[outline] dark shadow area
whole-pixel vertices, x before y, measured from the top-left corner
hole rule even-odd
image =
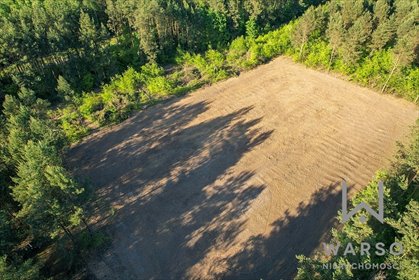
[[[102,207],[97,208],[99,216],[109,216],[110,205],[118,205],[119,209],[114,216],[110,217],[101,230],[106,230],[112,237],[112,245],[96,259],[91,269],[100,271],[103,279],[194,279],[197,275],[227,279],[291,279],[296,272],[297,264],[295,256],[300,254],[309,255],[316,249],[324,235],[331,227],[341,203],[338,182],[320,189],[312,195],[310,202],[306,204],[301,203],[295,213],[286,212],[284,217],[271,225],[272,229],[268,236],[257,235],[245,241],[237,237],[246,229],[246,214],[254,202],[267,187],[255,179],[255,169],[238,172],[233,168],[245,154],[268,139],[274,131],[261,131],[258,127],[260,119],[247,119],[246,115],[253,107],[246,107],[227,114],[194,122],[195,118],[208,109],[208,104],[204,102],[180,106],[178,100],[171,100],[136,115],[107,132],[94,136],[70,151],[70,163],[75,169],[77,174],[88,177],[97,189],[97,199]],[[221,255],[229,248],[243,248],[235,255]]]
[[[92,168],[97,167],[96,162],[87,165],[84,163],[92,159],[96,160],[97,156],[103,156],[107,154],[109,150],[125,142],[135,135],[140,134],[146,137],[156,138],[181,127],[187,124],[200,114],[208,109],[209,102],[201,102],[190,105],[176,105],[180,98],[174,98],[145,110],[140,111],[120,124],[114,126],[108,131],[104,132],[107,128],[92,135],[69,151],[69,164],[77,170],[80,168]],[[83,166],[79,166],[79,162],[83,162]],[[148,138],[147,140],[152,141],[153,139]]]
[[[70,164],[78,175],[87,176],[97,189],[97,198],[104,207],[98,207],[99,214],[106,215],[105,211],[114,203],[122,206],[106,227],[112,236],[112,246],[101,258],[113,275],[126,279],[178,279],[187,277],[190,269],[204,259],[208,252],[217,248],[222,249],[232,245],[237,235],[243,230],[244,214],[266,186],[252,182],[253,170],[236,173],[229,171],[246,153],[269,138],[273,131],[260,131],[256,126],[261,119],[246,120],[245,116],[253,107],[246,107],[226,115],[212,118],[199,123],[191,124],[192,120],[207,109],[207,103],[198,103],[187,106],[180,106],[174,101],[151,108],[146,114],[141,112],[121,125],[98,137],[93,137],[70,151]]]
[[[260,235],[255,236],[248,240],[242,245],[243,249],[236,255],[225,260],[229,268],[229,272],[218,276],[223,279],[293,279],[297,271],[297,264],[296,255],[304,255],[308,256],[313,253],[318,247],[320,242],[328,232],[336,221],[336,217],[341,204],[341,194],[340,181],[313,192],[309,204],[300,203],[296,214],[292,215],[287,211],[284,218],[277,220],[271,225],[273,228],[268,237]]]

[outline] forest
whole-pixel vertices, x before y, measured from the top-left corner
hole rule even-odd
[[[418,25],[419,7],[417,1],[403,0],[302,0],[182,0],[0,0],[0,101],[3,105],[0,117],[0,279],[41,279],[51,277],[62,279],[80,271],[85,267],[88,252],[106,242],[106,237],[88,226],[88,203],[92,196],[88,183],[73,177],[66,167],[64,155],[70,144],[77,142],[99,127],[121,122],[132,113],[171,97],[183,95],[197,88],[239,75],[282,54],[309,67],[336,75],[387,94],[392,94],[416,103],[419,97],[419,29]],[[387,225],[360,225],[355,222],[333,232],[334,239],[359,241],[366,238],[373,240],[385,235],[386,240],[403,239],[408,243],[407,259],[396,259],[404,269],[391,276],[401,280],[418,271],[418,246],[417,242],[418,206],[419,135],[417,129],[413,131],[412,146],[401,148],[392,169],[376,176],[383,179],[392,187],[385,197],[394,205]],[[297,279],[345,279],[366,277],[362,271],[324,271],[317,269],[323,259],[299,256],[300,266]],[[375,180],[354,198],[372,200],[371,190],[377,185]],[[352,262],[338,255],[335,262]]]

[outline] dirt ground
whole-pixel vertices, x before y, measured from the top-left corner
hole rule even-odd
[[[109,215],[112,206],[115,213],[103,225],[113,238],[110,246],[90,262],[90,270],[100,279],[290,279],[297,272],[295,255],[312,253],[335,221],[335,217],[341,205],[340,182],[345,178],[355,191],[365,185],[378,169],[388,166],[396,148],[396,140],[403,140],[419,114],[416,106],[406,101],[389,96],[382,95],[323,73],[308,69],[285,58],[281,57],[268,64],[234,78],[197,91],[181,98],[172,99],[138,113],[119,125],[99,131],[71,150],[69,154],[70,164],[77,174],[90,179],[96,189],[103,215]]]

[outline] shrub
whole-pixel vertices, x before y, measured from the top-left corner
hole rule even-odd
[[[306,49],[306,57],[304,61],[305,64],[312,67],[317,67],[328,68],[329,61],[331,52],[331,49],[325,41],[319,40],[308,44],[308,45]]]
[[[93,114],[97,111],[101,110],[102,109],[104,105],[103,103],[102,96],[97,94],[84,94],[83,98],[82,99],[82,103],[79,107],[79,110],[82,115],[86,118],[93,120]]]
[[[291,34],[296,22],[294,21],[284,26],[279,29],[277,35],[275,36],[274,37],[279,47],[280,51],[280,53],[284,53],[288,50],[292,49],[291,39]],[[275,32],[274,35],[276,34]]]
[[[389,51],[376,51],[371,57],[366,58],[354,72],[353,76],[356,80],[365,85],[369,85],[373,87],[378,87],[382,86],[385,82],[385,80],[391,70],[392,64],[391,56]]]
[[[261,54],[264,59],[265,60],[269,60],[276,56],[280,54],[280,50],[279,45],[275,43],[272,39],[268,39],[264,44],[262,44]]]
[[[255,39],[257,37],[258,33],[258,27],[256,22],[254,18],[252,18],[248,20],[245,25],[246,29],[246,36],[251,40]]]
[[[168,95],[173,92],[173,85],[171,81],[167,78],[162,76],[158,76],[150,79],[146,82],[146,87],[149,93],[154,96],[164,96]]]
[[[229,76],[226,70],[225,56],[221,52],[214,50],[210,50],[205,53],[205,57],[199,54],[195,55],[185,55],[183,59],[185,66],[191,66],[197,69],[199,72],[202,80],[209,82],[215,82],[224,79]]]
[[[156,64],[154,63],[149,63],[144,65],[143,65],[139,74],[138,75],[138,79],[145,84],[148,79],[164,75],[164,69]]]
[[[403,69],[396,74],[390,79],[389,83],[389,87],[394,90],[401,96],[410,100],[417,102],[419,94],[419,69],[416,67],[411,67]]]
[[[355,67],[353,65],[349,65],[344,62],[342,58],[339,57],[334,60],[334,61],[331,69],[335,70],[341,73],[349,76],[351,74],[355,71]]]
[[[246,40],[243,36],[241,36],[232,41],[229,47],[226,58],[228,65],[234,69],[235,71],[239,71],[243,69],[245,69],[244,68],[243,64],[248,50],[248,44]]]
[[[244,63],[244,65],[246,69],[250,69],[256,66],[261,63],[264,59],[262,52],[262,46],[256,43],[255,43],[251,45],[246,56],[246,60]]]
[[[91,233],[84,231],[78,237],[78,243],[82,251],[90,251],[94,249],[99,249],[106,246],[111,240],[109,236],[102,232],[97,232]]]
[[[97,121],[101,124],[111,123],[123,120],[128,117],[130,112],[134,107],[136,103],[128,98],[129,96],[122,94],[114,94],[105,92],[101,94],[104,101],[104,106],[102,110],[97,114]]]
[[[115,90],[118,92],[123,94],[134,95],[136,90],[138,87],[138,78],[139,74],[132,68],[131,67],[122,74],[123,75],[118,75],[114,78],[112,80],[110,84],[110,85],[105,86],[103,90],[106,91],[108,86],[110,88],[107,90]]]
[[[206,74],[208,75],[211,82],[215,82],[224,79],[228,76],[227,72],[225,68],[225,56],[221,52],[214,50],[210,50],[205,53],[206,66]]]
[[[60,111],[60,115],[61,115],[60,119],[61,127],[65,135],[70,142],[75,142],[79,140],[84,136],[86,136],[89,130],[85,125],[83,117],[79,111],[73,106],[69,106]]]

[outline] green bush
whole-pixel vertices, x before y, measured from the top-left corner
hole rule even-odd
[[[321,40],[317,40],[309,44],[308,45],[306,49],[306,56],[304,60],[305,64],[311,67],[319,67],[324,69],[328,69],[329,63],[331,53],[331,49],[328,45],[327,42]]]
[[[266,60],[265,59],[262,52],[262,46],[261,44],[253,43],[250,47],[246,56],[246,61],[245,59],[244,65],[245,69],[249,69],[253,68],[258,65],[262,62]]]
[[[291,39],[291,33],[295,25],[295,21],[293,21],[280,28],[277,32],[273,32],[273,38],[277,43],[279,47],[280,51],[281,54],[286,52],[291,49],[292,49]]]
[[[102,90],[105,91],[115,91],[122,94],[133,95],[134,95],[138,87],[138,78],[139,74],[132,68],[128,68],[122,75],[118,75],[114,77],[109,85],[105,85]]]
[[[206,66],[206,74],[208,75],[211,82],[215,82],[224,79],[228,77],[228,74],[225,68],[226,67],[225,62],[225,58],[224,54],[218,51],[214,50],[210,50],[205,53]]]
[[[232,41],[227,52],[226,57],[227,62],[230,67],[236,71],[240,71],[240,70],[244,69],[244,62],[248,49],[248,43],[244,37],[242,36],[239,37]]]
[[[71,142],[75,142],[79,140],[88,134],[89,130],[84,122],[83,116],[81,114],[74,106],[68,106],[60,111],[60,121],[61,127],[68,140]]]
[[[279,55],[281,50],[279,45],[273,40],[268,38],[268,40],[267,41],[262,43],[262,45],[261,54],[265,61],[273,58],[278,55]]]
[[[367,58],[363,61],[359,67],[357,67],[353,75],[354,78],[359,82],[365,85],[368,85],[376,88],[382,86],[385,82],[385,81],[391,70],[392,64],[391,55],[389,51],[382,50],[375,52],[372,56]]]
[[[167,78],[162,76],[158,76],[150,79],[146,82],[146,87],[149,93],[153,96],[157,96],[159,97],[168,95],[172,93],[174,89],[173,88],[173,83]]]
[[[210,50],[205,53],[205,57],[199,54],[195,55],[184,55],[183,60],[185,66],[191,66],[195,68],[199,71],[201,79],[207,82],[215,82],[224,79],[228,77],[228,73],[226,69],[226,65],[225,61],[226,59],[223,53],[215,50]]]
[[[419,68],[413,68],[413,67],[406,71],[406,75],[404,78],[404,87],[403,87],[405,94],[405,96],[411,100],[417,101],[417,99],[419,95]],[[399,92],[404,92],[400,90],[399,90],[395,87]]]
[[[164,75],[164,69],[156,64],[154,63],[148,63],[150,64],[143,65],[141,68],[141,70],[138,76],[139,81],[143,82],[141,83],[146,83],[146,82],[148,79]]]
[[[109,236],[102,232],[98,232],[90,233],[87,231],[83,231],[78,237],[78,242],[80,247],[82,251],[90,251],[94,249],[99,249],[107,245],[111,240]]]
[[[57,80],[57,84],[56,89],[58,95],[60,99],[68,101],[75,97],[75,92],[65,78],[60,75]]]
[[[418,101],[419,91],[419,69],[416,67],[409,67],[402,70],[398,72],[390,79],[389,84],[389,88],[393,90],[397,94],[409,100],[414,101]]]
[[[256,38],[258,34],[258,27],[255,19],[253,18],[252,18],[248,20],[245,25],[246,29],[246,37],[252,40]]]
[[[105,92],[101,95],[104,101],[104,107],[97,114],[96,119],[98,123],[102,125],[108,123],[112,123],[120,121],[126,119],[129,115],[130,111],[132,110],[136,103],[132,100],[130,100],[128,96],[123,94],[110,94],[109,92]]]
[[[344,62],[344,60],[339,57],[335,59],[332,64],[332,69],[345,75],[349,76],[354,72],[356,68],[352,65],[349,65]]]
[[[92,120],[93,120],[93,114],[97,111],[102,110],[104,105],[103,103],[102,96],[97,94],[89,94],[85,93],[83,96],[82,100],[82,104],[79,106],[79,110],[82,115],[86,118]]]

